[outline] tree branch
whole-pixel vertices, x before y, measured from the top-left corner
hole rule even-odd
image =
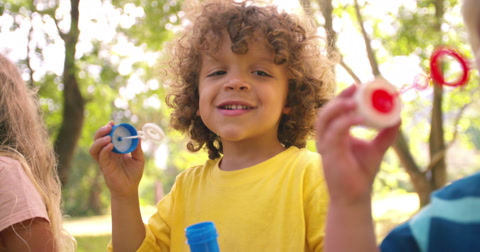
[[[33,30],[33,25],[32,24],[29,30],[27,42],[27,52],[26,61],[26,65],[29,71],[29,79],[28,84],[31,88],[34,87],[33,73],[33,69],[31,64],[30,55],[31,51],[30,49],[30,45],[32,40],[34,28]],[[30,15],[30,20],[32,23],[32,15]]]
[[[63,32],[62,31],[59,26],[59,22],[57,18],[56,17],[55,13],[58,7],[58,4],[55,5],[55,6],[49,9],[42,11],[39,10],[34,7],[35,8],[35,12],[39,13],[41,15],[46,15],[50,16],[53,20],[55,24],[59,35],[61,39],[65,41],[67,37],[67,34]]]
[[[362,81],[360,79],[348,65],[344,62],[343,58],[342,56],[340,63],[340,64],[353,79],[354,79],[355,83],[361,83]]]
[[[361,14],[359,5],[357,0],[354,0],[354,4],[356,13],[363,38],[365,43],[367,54],[371,67],[373,73],[376,77],[381,75],[375,55],[371,46],[371,41],[365,29],[364,24],[363,18]]]

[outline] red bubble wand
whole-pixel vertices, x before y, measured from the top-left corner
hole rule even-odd
[[[366,119],[366,126],[379,128],[388,127],[396,123],[400,118],[400,105],[399,96],[410,89],[423,90],[429,87],[431,82],[441,85],[456,87],[462,86],[467,83],[470,69],[466,59],[455,50],[445,47],[438,47],[432,54],[430,61],[430,76],[422,74],[416,76],[412,85],[403,87],[397,90],[387,82],[382,81],[378,79],[361,86],[356,97],[357,101],[360,105],[358,110]],[[459,63],[461,70],[460,77],[452,81],[447,80],[443,71],[446,55]]]
[[[433,51],[430,60],[430,77],[424,74],[420,74],[416,76],[414,80],[413,85],[401,88],[399,91],[399,95],[413,88],[417,90],[424,90],[430,86],[430,82],[445,86],[454,87],[459,87],[465,85],[468,81],[469,77],[469,73],[471,69],[468,62],[466,58],[457,51],[451,48],[445,47],[439,47]],[[442,57],[449,56],[458,62],[461,68],[461,73],[460,77],[452,81],[447,81],[442,70]]]

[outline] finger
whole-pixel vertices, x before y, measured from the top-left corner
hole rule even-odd
[[[114,153],[112,152],[113,148],[114,148],[113,143],[109,142],[107,144],[103,145],[100,149],[98,153],[98,162],[102,164],[104,164],[108,163],[112,159],[112,155],[123,155],[125,154],[120,154]],[[99,166],[102,168],[102,165]]]
[[[351,136],[350,131],[351,127],[362,123],[363,119],[359,116],[349,113],[351,114],[345,114],[342,116],[340,116],[335,120],[325,129],[324,134],[316,138],[317,150],[319,153],[323,153],[328,150],[336,149],[336,150],[349,148],[349,141],[356,140]]]
[[[315,124],[316,134],[318,138],[322,138],[325,133],[332,123],[339,117],[346,114],[354,114],[352,113],[356,108],[356,102],[352,99],[344,99],[337,97],[332,100],[323,107],[319,112]]]
[[[141,147],[141,139],[139,139],[139,142],[137,148],[135,148],[135,149],[131,154],[133,159],[143,162],[144,162],[144,153]]]
[[[114,125],[113,122],[110,122],[108,123],[97,130],[94,136],[94,138],[95,140],[109,134],[112,129],[113,125]]]
[[[340,140],[350,136],[350,131],[351,127],[355,126],[362,122],[362,118],[352,113],[347,113],[340,116],[331,123],[326,129],[325,133],[323,137],[323,141],[330,143],[329,144],[337,142]]]
[[[391,127],[383,129],[372,141],[373,145],[377,147],[378,152],[383,154],[393,143],[398,135],[401,122],[399,122],[399,123]]]
[[[111,142],[111,137],[108,135],[100,138],[96,139],[92,145],[89,150],[90,155],[96,160],[98,161],[99,159],[99,154],[102,149]],[[113,145],[112,143],[112,147],[113,149]]]
[[[356,91],[357,89],[357,85],[354,84],[352,85],[340,92],[337,96],[340,97],[345,98],[352,97]]]
[[[334,114],[344,109],[353,109],[355,104],[355,102],[352,98],[358,88],[354,85],[352,85],[341,92],[334,98],[327,103],[324,107],[320,109],[320,113],[326,113],[326,115],[330,114]],[[346,106],[347,107],[342,107],[337,104],[342,104],[342,106]]]

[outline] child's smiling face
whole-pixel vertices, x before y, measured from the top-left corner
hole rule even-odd
[[[231,49],[232,43],[228,36],[224,36],[219,50],[211,55],[203,55],[199,79],[199,109],[198,114],[206,126],[213,132],[219,135],[224,145],[228,142],[249,141],[274,141],[278,144],[277,132],[280,119],[282,113],[288,113],[289,109],[285,107],[288,88],[288,77],[287,68],[283,65],[274,65],[274,52],[261,40],[250,40],[248,44],[248,52],[244,54],[235,54]]]

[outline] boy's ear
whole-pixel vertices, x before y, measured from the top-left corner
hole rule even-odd
[[[282,113],[287,115],[290,114],[291,110],[291,107],[285,107],[282,109]]]

